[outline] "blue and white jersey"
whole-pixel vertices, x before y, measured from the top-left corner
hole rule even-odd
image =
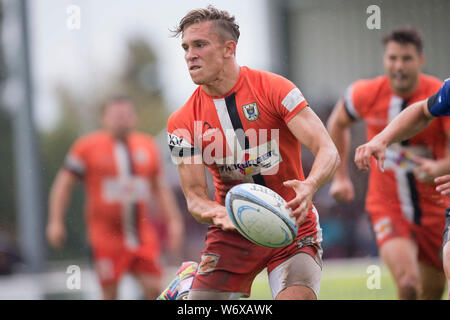
[[[437,93],[428,98],[428,107],[429,111],[432,115],[436,117],[441,116],[450,116],[450,78],[444,81],[444,83],[440,89]]]

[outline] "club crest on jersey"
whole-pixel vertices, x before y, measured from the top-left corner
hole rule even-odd
[[[256,121],[259,117],[259,111],[256,103],[253,103],[249,104],[242,106],[244,115],[247,120],[252,121]]]

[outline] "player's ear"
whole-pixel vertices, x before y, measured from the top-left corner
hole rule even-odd
[[[234,56],[235,56],[236,50],[236,42],[232,40],[226,40],[224,46],[225,50],[224,55],[225,58],[230,58]]]
[[[422,67],[424,66],[426,61],[426,57],[424,53],[421,53],[420,56],[420,62]]]

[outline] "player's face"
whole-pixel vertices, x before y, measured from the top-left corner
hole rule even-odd
[[[418,77],[424,62],[424,56],[418,52],[417,48],[412,44],[403,44],[393,41],[389,41],[386,45],[383,59],[386,73],[389,76],[391,85],[394,91],[400,94],[407,94],[414,90],[418,82]]]
[[[182,40],[182,47],[185,52],[185,58],[190,75],[194,83],[198,85],[206,85],[216,81],[219,77],[224,65],[224,60],[225,46],[224,42],[220,40],[218,35],[214,32],[215,28],[212,26],[212,22],[208,21],[190,25],[184,30]]]
[[[127,102],[116,102],[118,103],[113,103],[107,106],[102,118],[102,122],[105,129],[111,132],[115,137],[120,138],[125,138],[135,127],[137,123],[137,119],[134,107],[131,103]]]

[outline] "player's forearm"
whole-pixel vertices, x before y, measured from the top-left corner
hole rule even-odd
[[[441,176],[450,173],[450,155],[445,156],[447,157],[437,160],[436,159],[435,166],[435,170],[434,172],[435,176]]]
[[[218,203],[209,199],[208,192],[203,188],[192,188],[185,193],[185,198],[186,196],[188,210],[193,217],[200,223],[207,224],[213,224],[213,220],[210,218],[206,219],[202,218],[202,214],[209,212],[220,206]]]
[[[387,146],[393,143],[406,140],[414,136],[423,130],[429,125],[433,118],[426,115],[424,111],[425,106],[424,105],[425,101],[421,101],[410,106],[403,111],[381,132],[374,138],[378,140]]]
[[[177,204],[175,197],[172,191],[168,186],[163,188],[159,188],[156,192],[157,198],[162,210],[164,213],[164,217],[167,224],[171,226],[172,229],[177,229],[180,234],[184,232],[183,222],[182,224],[183,219],[182,215]]]
[[[339,178],[348,177],[348,164],[349,152],[351,143],[350,132],[350,127],[341,125],[335,122],[328,122],[328,130],[331,137],[336,147],[341,161],[339,166],[335,173],[335,177]]]
[[[336,172],[341,163],[341,160],[338,151],[334,145],[330,142],[323,145],[318,151],[315,155],[315,159],[310,173],[305,181],[307,183],[311,183],[315,190],[315,192],[325,185],[333,176]]]
[[[59,186],[56,181],[50,192],[49,201],[49,212],[48,223],[58,223],[63,224],[64,222],[65,214],[71,197],[71,193],[69,190],[65,190],[63,187]]]
[[[64,223],[65,214],[71,198],[73,188],[77,180],[78,179],[64,169],[61,169],[58,173],[52,186],[50,191],[49,200],[49,216],[48,223]]]

